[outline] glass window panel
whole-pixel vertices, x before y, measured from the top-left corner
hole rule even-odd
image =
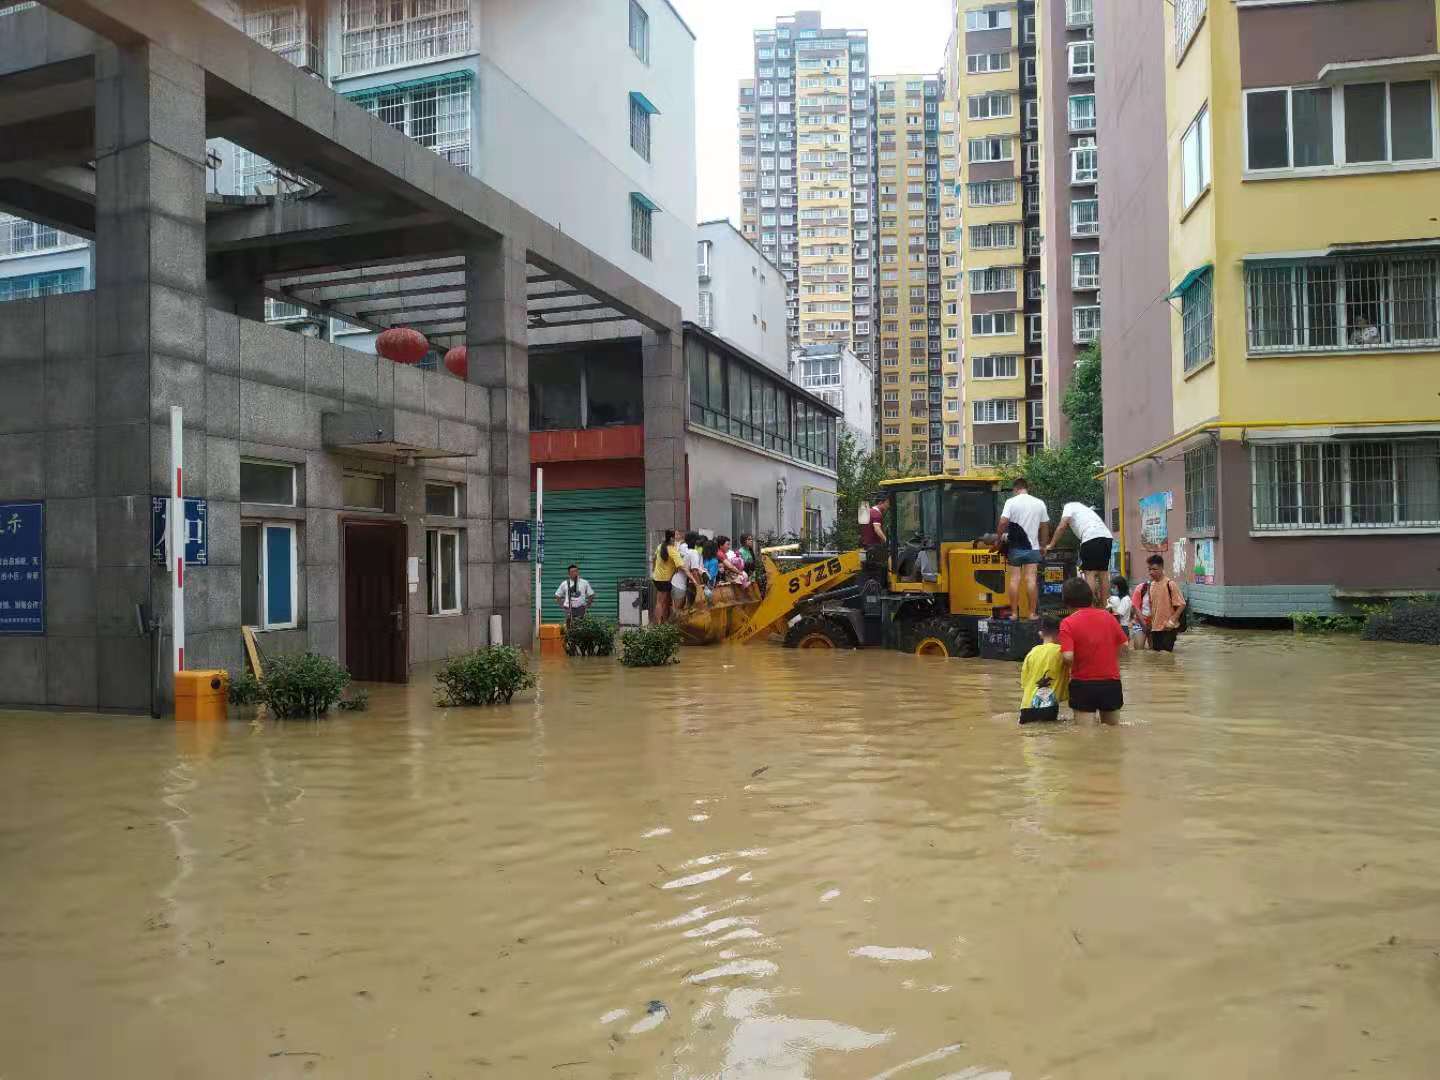
[[[458,489],[455,485],[427,483],[425,489],[426,515],[454,517],[459,516],[458,501]]]
[[[383,477],[359,474],[345,473],[342,480],[342,497],[343,505],[350,508],[381,510],[385,509],[385,483]]]
[[[442,532],[440,536],[441,589],[440,594],[442,610],[454,611],[459,609],[457,564],[458,560],[458,534],[453,532]]]
[[[532,430],[573,429],[581,427],[581,371],[579,358],[573,353],[547,354],[533,351],[529,360],[530,414]]]
[[[266,625],[273,626],[295,623],[293,588],[292,550],[294,533],[292,528],[285,526],[265,526],[265,568]]]
[[[1331,92],[1330,88],[1294,89],[1292,99],[1294,131],[1293,136],[1293,163],[1296,167],[1333,165],[1333,130]]]
[[[1289,164],[1287,129],[1287,90],[1251,92],[1246,98],[1248,137],[1248,166],[1252,169],[1284,168]]]
[[[1386,85],[1382,83],[1348,84],[1344,89],[1345,133],[1346,161],[1350,163],[1383,161],[1387,159],[1385,118],[1386,110]]]
[[[241,501],[280,505],[295,505],[295,466],[287,464],[241,461]]]
[[[1392,147],[1392,161],[1428,159],[1434,156],[1432,123],[1431,83],[1425,80],[1390,84]]]
[[[255,524],[241,527],[241,575],[242,625],[251,627],[260,626],[261,570],[261,528]]]
[[[587,428],[639,424],[643,422],[643,394],[640,357],[635,349],[621,348],[597,350],[586,355]]]

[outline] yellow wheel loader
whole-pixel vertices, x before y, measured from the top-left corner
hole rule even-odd
[[[676,620],[687,643],[748,642],[774,633],[793,648],[846,648],[881,646],[919,655],[975,657],[995,634],[987,634],[993,621],[1008,643],[1010,630],[1004,559],[989,543],[999,515],[998,482],[984,477],[947,475],[886,481],[883,486],[889,504],[882,523],[888,542],[866,551],[784,557],[785,548],[761,551],[764,587],[719,586]],[[1041,565],[1041,611],[1058,608],[1061,584],[1074,573],[1073,556],[1058,554]],[[994,655],[1021,656],[1033,629]]]

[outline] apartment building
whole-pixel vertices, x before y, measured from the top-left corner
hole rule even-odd
[[[1031,373],[1043,369],[1043,290],[1039,287],[1042,238],[1038,176],[1040,149],[1035,4],[1029,0],[1001,4],[956,0],[954,30],[946,52],[946,91],[954,110],[959,146],[955,212],[959,219],[942,234],[943,271],[962,270],[956,323],[944,327],[946,345],[958,344],[962,452],[944,463],[950,469],[985,468],[1020,459],[1027,449],[1043,445],[1045,384]]]
[[[792,347],[843,341],[868,363],[872,356],[873,221],[874,205],[870,150],[868,31],[823,27],[818,11],[800,11],[754,33],[754,78],[741,81],[739,92],[740,186],[743,234],[780,266],[787,282],[788,331]]]
[[[877,77],[871,81],[872,157],[877,199],[874,228],[878,311],[875,318],[876,372],[880,396],[880,446],[891,465],[936,473],[943,469],[945,426],[942,356],[940,218],[940,117],[941,81],[937,74]],[[951,418],[954,436],[959,434],[958,418]]]
[[[1039,138],[1026,153],[1027,199],[1038,199],[1040,208],[1041,270],[1026,272],[1027,301],[1043,297],[1043,363],[1030,372],[1030,388],[1047,387],[1050,409],[1031,398],[1031,428],[1038,433],[1037,412],[1043,417],[1045,440],[1061,444],[1068,439],[1068,426],[1060,405],[1079,355],[1100,337],[1100,281],[1096,67],[1094,24],[1096,0],[1060,0],[1037,8],[1036,64],[1040,96],[1034,106],[1027,105],[1026,125],[1039,128]]]
[[[1440,165],[1437,9],[1433,0],[1358,0],[1284,5],[1182,0],[1166,9],[1136,0],[1096,5],[1101,142],[1108,148],[1106,183],[1100,187],[1102,269],[1107,304],[1122,328],[1104,347],[1108,503],[1119,508],[1120,544],[1132,568],[1153,552],[1165,555],[1200,613],[1233,618],[1283,617],[1293,611],[1341,611],[1360,600],[1435,589],[1440,560],[1440,234],[1435,222]],[[1167,176],[1164,204],[1153,196],[1156,174]]]

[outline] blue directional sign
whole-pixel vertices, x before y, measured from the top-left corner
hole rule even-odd
[[[40,502],[0,503],[0,635],[43,635],[45,631],[45,567],[44,504]]]
[[[186,538],[185,562],[188,566],[208,566],[208,504],[204,498],[185,498],[184,503]],[[168,515],[169,499],[161,496],[152,496],[152,558],[155,563],[165,565],[168,561]]]
[[[531,557],[532,541],[531,522],[511,520],[509,524],[510,552],[510,562],[529,562]]]

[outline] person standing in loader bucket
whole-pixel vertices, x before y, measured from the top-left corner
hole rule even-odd
[[[1049,523],[1048,510],[1043,501],[1029,494],[1027,480],[1018,476],[1012,483],[1012,496],[1004,505],[996,530],[997,547],[1005,553],[1008,565],[1007,593],[1012,619],[1021,618],[1022,583],[1024,596],[1028,601],[1028,619],[1038,618],[1038,567],[1043,558],[1043,550]]]
[[[889,506],[889,496],[880,492],[868,503],[862,502],[859,509],[860,519],[860,543],[865,552],[865,565],[870,568],[882,568],[888,563],[888,540],[883,525],[884,514]]]

